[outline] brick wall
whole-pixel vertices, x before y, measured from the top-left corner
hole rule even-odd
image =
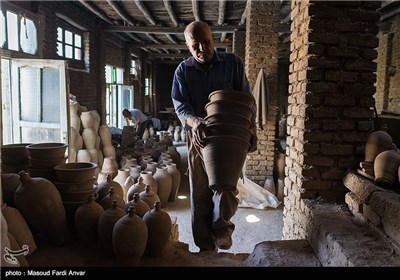
[[[233,35],[233,45],[232,52],[233,52],[239,56],[242,60],[244,63],[245,59],[245,53],[246,31],[235,31]]]
[[[287,126],[288,131],[286,155],[284,217],[284,238],[304,238],[306,234],[304,220],[307,216],[301,202],[301,198],[319,199],[330,201],[343,202],[346,191],[342,181],[345,171],[349,168],[356,168],[363,157],[363,146],[372,127],[370,120],[374,115],[371,107],[374,103],[376,63],[372,62],[377,58],[378,32],[377,23],[380,17],[376,9],[380,7],[380,2],[343,2],[304,1],[294,0],[292,4],[291,44],[288,110]]]
[[[252,180],[262,186],[264,185],[266,178],[273,176],[274,162],[274,145],[276,118],[276,109],[278,86],[278,43],[279,11],[280,5],[279,1],[250,1],[249,6],[249,11],[246,23],[246,51],[245,60],[246,72],[251,88],[254,87],[260,69],[264,69],[270,89],[270,103],[267,123],[262,130],[258,128],[258,150],[248,155],[246,165],[246,175]]]

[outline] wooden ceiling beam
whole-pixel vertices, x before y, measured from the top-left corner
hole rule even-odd
[[[183,34],[185,27],[173,27],[151,26],[106,26],[102,28],[104,31],[115,32],[128,32],[139,33],[146,34],[144,33],[161,34]],[[239,30],[245,30],[245,26],[229,25],[223,26],[210,26],[211,30],[215,33],[233,33]]]
[[[219,10],[218,25],[222,25],[224,24],[225,16],[226,4],[226,0],[219,0]]]
[[[201,21],[199,10],[199,5],[197,1],[198,0],[191,0],[192,4],[193,14],[196,21]]]
[[[244,25],[244,24],[246,21],[249,8],[249,1],[247,0],[246,5],[241,17],[241,21],[240,21],[239,25]]]
[[[94,7],[92,6],[93,5],[88,3],[84,0],[79,0],[79,2],[93,13],[100,18],[109,24],[112,25],[115,23],[104,14],[100,11]]]
[[[143,14],[148,21],[153,25],[156,25],[156,21],[155,20],[145,5],[141,0],[134,0],[134,1],[136,5]]]
[[[164,4],[165,7],[171,19],[171,20],[176,27],[179,26],[177,18],[174,11],[170,0],[163,0]]]
[[[135,25],[133,21],[130,19],[128,17],[124,11],[119,7],[117,6],[116,2],[109,0],[107,0],[107,2],[121,18],[129,24],[131,25]]]

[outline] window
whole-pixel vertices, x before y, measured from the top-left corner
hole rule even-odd
[[[137,76],[137,64],[135,60],[131,60],[131,63],[130,74],[135,77]]]
[[[57,27],[57,54],[61,57],[66,57],[64,58],[82,61],[83,57],[82,46],[82,35],[75,33],[61,27]]]
[[[105,69],[106,81],[106,122],[109,127],[114,127],[123,128],[124,124],[124,120],[122,114],[122,110],[125,108],[133,108],[133,86],[127,86],[123,85],[123,74],[124,76],[123,68],[116,67],[114,66],[106,65]]]
[[[150,94],[150,80],[149,78],[145,78],[145,96],[149,96]]]
[[[34,19],[27,17],[24,13],[20,12],[19,13],[10,9],[1,10],[0,20],[1,32],[0,39],[0,43],[2,48],[17,52],[20,52],[33,55],[37,53],[38,48],[37,31],[36,23]]]

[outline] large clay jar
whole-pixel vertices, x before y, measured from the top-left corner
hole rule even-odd
[[[375,159],[377,155],[384,151],[389,150],[393,148],[393,141],[391,136],[385,131],[381,130],[377,130],[369,134],[365,147],[365,162],[370,162],[370,163],[374,162]]]
[[[179,170],[177,168],[175,163],[168,163],[167,165],[166,163],[167,169],[167,170],[172,179],[172,186],[168,200],[170,202],[174,202],[176,199],[180,185],[181,181],[181,174]]]
[[[169,215],[166,211],[162,210],[160,202],[156,202],[153,209],[149,211],[143,216],[143,220],[146,224],[148,229],[148,238],[145,253],[150,256],[154,257],[158,257],[164,255],[167,247],[171,232],[171,219]]]
[[[140,174],[142,170],[140,165],[131,165],[130,168],[130,175],[133,179],[134,177],[135,182],[137,182],[139,177],[140,177]]]
[[[80,205],[76,211],[74,219],[75,223],[75,233],[77,238],[80,242],[86,246],[91,246],[96,244],[98,240],[98,224],[100,217],[103,213],[103,209],[95,200],[94,195],[90,195],[88,199],[87,203]]]
[[[139,193],[135,193],[132,200],[127,203],[125,207],[125,210],[127,213],[130,206],[134,206],[136,210],[136,214],[140,217],[143,217],[145,213],[149,211],[150,209],[150,208],[147,203],[140,199]]]
[[[140,192],[139,195],[141,199],[142,200],[147,203],[147,205],[151,208],[153,208],[156,201],[160,201],[160,199],[158,195],[153,191],[152,191],[150,186],[146,184],[145,191]]]
[[[127,190],[125,187],[125,183],[128,178],[129,176],[130,178],[130,169],[121,169],[123,168],[119,169],[118,170],[117,176],[113,178],[113,182],[114,181],[118,183],[119,183],[123,190],[123,194],[122,197],[125,201]]]
[[[90,149],[95,148],[96,138],[96,134],[93,128],[84,128],[82,134],[84,146],[86,149]]]
[[[102,150],[104,155],[104,158],[109,158],[116,159],[116,151],[114,146],[112,145],[104,145]]]
[[[101,172],[109,174],[111,174],[113,179],[117,174],[118,172],[118,165],[115,159],[116,158],[106,156],[105,152],[104,154],[103,164],[102,167]],[[104,153],[104,150],[103,151]]]
[[[152,172],[150,171],[142,171],[139,176],[143,178],[143,182],[144,184],[149,186],[151,190],[155,192],[156,193],[158,193],[158,183],[153,176]]]
[[[68,240],[70,235],[67,223],[66,214],[60,194],[55,185],[50,181],[44,178],[32,178],[24,171],[19,172],[21,184],[15,192],[14,201],[17,209],[21,211],[27,222],[35,230],[40,233],[41,233],[53,243],[57,245],[63,244]]]
[[[400,164],[400,155],[397,151],[393,150],[387,150],[382,152],[377,155],[374,162],[374,166],[375,182],[383,187],[393,187],[398,180],[397,175],[398,177],[398,172]]]
[[[90,113],[92,114],[93,118],[93,128],[96,134],[98,134],[99,129],[101,121],[101,118],[98,112],[96,111],[98,110],[91,110]]]
[[[155,174],[158,164],[157,162],[151,161],[149,162],[147,162],[146,167],[144,170],[144,171],[148,171],[152,172],[153,176]]]
[[[100,217],[98,224],[98,235],[101,242],[105,245],[112,247],[112,234],[115,223],[122,217],[127,213],[117,205],[117,201],[113,201],[112,204],[111,208],[108,209],[104,211]]]
[[[1,210],[6,221],[8,226],[8,230],[13,236],[17,242],[21,247],[25,245],[28,249],[27,256],[28,256],[37,250],[37,246],[30,229],[25,219],[20,211],[14,207],[10,207],[3,203]]]
[[[135,208],[131,206],[129,210],[128,209],[128,214],[120,218],[116,223],[113,229],[112,239],[113,249],[115,255],[117,259],[117,264],[121,266],[136,266],[139,264],[142,257],[145,251],[148,237],[148,231],[146,223],[139,216],[135,214]]]
[[[127,197],[126,197],[128,202],[132,200],[134,197],[135,193],[140,193],[143,191],[145,191],[145,186],[146,186],[143,181],[143,177],[139,177],[138,180],[138,182],[132,185],[129,189],[127,193]]]
[[[164,208],[168,205],[167,204],[171,191],[172,187],[172,179],[171,175],[167,172],[167,167],[163,166],[159,166],[161,167],[157,167],[157,169],[154,175],[153,176],[156,181],[157,181],[158,187],[158,191],[157,193],[160,199],[161,203],[161,207]]]
[[[80,106],[78,102],[70,102],[70,116],[71,128],[72,126],[75,130],[77,134],[79,134],[81,130],[81,120],[78,114],[78,111]]]

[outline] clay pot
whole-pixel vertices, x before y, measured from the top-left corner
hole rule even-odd
[[[104,208],[102,209],[106,210],[112,207],[113,202],[115,201],[117,202],[117,206],[122,209],[125,209],[125,203],[123,199],[120,195],[116,194],[114,190],[114,187],[111,187],[109,191],[109,194],[101,199],[99,202],[99,204]]]
[[[85,149],[81,149],[77,151],[77,157],[76,162],[91,162],[91,156],[89,152],[89,150]]]
[[[118,207],[117,202],[118,201],[113,201],[111,207],[103,212],[100,217],[99,219],[98,226],[98,235],[100,240],[110,246],[112,246],[112,234],[115,224],[119,219],[125,215],[126,215],[126,212],[122,209]]]
[[[136,266],[139,264],[142,257],[145,251],[148,237],[148,231],[146,223],[139,216],[135,214],[135,210],[132,205],[128,211],[128,214],[120,218],[116,223],[113,229],[112,238],[113,250],[116,257],[120,266]]]
[[[253,115],[254,112],[252,108],[242,103],[233,101],[222,100],[218,100],[216,101],[210,102],[206,104],[205,109],[207,113],[207,116],[213,115],[221,113],[238,114],[250,120]]]
[[[140,165],[131,165],[130,168],[130,175],[136,182],[140,176],[140,174],[142,170]]]
[[[379,185],[383,187],[393,187],[398,180],[398,172],[400,164],[400,154],[394,150],[387,150],[382,152],[377,155],[374,162],[374,166],[375,182]]]
[[[87,149],[91,149],[95,148],[96,140],[96,134],[93,128],[84,128],[82,134],[84,146]]]
[[[212,102],[220,100],[233,101],[242,103],[250,107],[251,107],[255,106],[256,102],[253,95],[243,91],[231,90],[218,90],[209,94],[209,95],[208,99]]]
[[[176,199],[180,185],[181,181],[181,174],[179,170],[177,168],[175,163],[168,163],[167,165],[166,163],[167,169],[167,170],[172,179],[172,186],[168,200],[168,202],[174,202]]]
[[[156,168],[156,171],[153,176],[154,178],[157,182],[158,188],[157,195],[159,196],[162,208],[166,208],[168,200],[171,192],[172,186],[172,178],[170,174],[168,172],[166,167],[165,166],[161,166]]]
[[[92,114],[93,118],[93,129],[96,134],[98,134],[101,121],[101,118],[98,112],[96,111],[98,110],[91,110],[90,113]]]
[[[143,178],[143,182],[146,186],[147,184],[153,192],[158,193],[158,183],[153,176],[151,171],[142,171],[139,176]]]
[[[66,155],[66,150],[68,146],[68,145],[64,143],[35,143],[37,144],[32,144],[25,146],[28,150],[29,154],[30,157],[38,159],[64,159]]]
[[[10,144],[2,145],[1,148],[1,156],[5,158],[16,158],[20,159],[24,158],[27,159],[29,155],[29,151],[25,148],[32,143],[19,143],[15,144]]]
[[[159,196],[153,191],[152,191],[150,186],[146,184],[145,191],[140,192],[139,195],[141,199],[142,200],[147,203],[147,204],[150,208],[154,207],[155,202],[160,200]]]
[[[250,143],[250,140],[253,134],[251,130],[235,124],[231,123],[216,123],[212,124],[209,124],[205,126],[204,131],[205,137],[212,136],[229,135],[241,137],[244,141],[246,141]]]
[[[80,117],[82,126],[83,126],[83,129],[88,128],[93,128],[94,124],[94,117],[90,111],[84,111],[86,112],[82,112]]]
[[[29,225],[36,231],[41,233],[53,243],[57,245],[65,243],[69,238],[69,232],[66,218],[66,214],[60,194],[54,184],[50,181],[44,178],[31,178],[26,172],[22,171],[19,173],[21,184],[15,192],[14,199],[16,207],[21,211]]]
[[[144,201],[140,198],[139,193],[135,193],[132,200],[131,200],[127,203],[125,207],[125,212],[126,210],[127,214],[130,206],[134,206],[136,210],[136,214],[140,217],[142,218],[146,212],[148,212],[150,209],[149,205]]]
[[[95,197],[92,195],[90,195],[86,203],[79,206],[75,213],[74,219],[75,225],[75,233],[78,240],[84,245],[89,246],[96,244],[98,240],[98,223],[101,216],[103,212],[103,208],[99,204],[95,202]]]
[[[6,204],[2,204],[1,211],[7,223],[8,230],[13,236],[19,245],[20,246],[26,245],[28,249],[26,257],[30,255],[37,250],[37,246],[31,231],[25,219],[20,211],[16,208],[8,206]]]
[[[29,161],[32,169],[51,169],[55,166],[61,164],[66,163],[68,156],[64,156],[63,158],[55,159],[40,159],[29,157]]]
[[[167,247],[171,232],[171,219],[169,215],[166,211],[162,210],[160,202],[156,202],[153,209],[147,212],[143,217],[143,221],[146,223],[148,231],[148,238],[145,253],[150,256],[154,257],[158,257],[164,255]]]
[[[243,116],[238,114],[230,113],[216,113],[218,114],[209,115],[204,119],[210,123],[210,124],[215,123],[223,123],[230,122],[230,123],[238,125],[244,128],[248,128],[248,130],[251,126],[251,121]]]
[[[97,201],[101,201],[102,199],[103,198],[109,194],[111,188],[113,188],[113,191],[114,193],[122,198],[124,195],[124,191],[121,185],[117,182],[113,181],[112,176],[109,174],[107,174],[105,180],[102,182],[98,184],[98,187],[96,191],[99,195]]]
[[[98,132],[100,136],[101,140],[101,141],[103,144],[103,146],[107,146],[112,145],[112,134],[110,128],[106,125],[101,125]]]
[[[80,106],[78,102],[70,102],[70,117],[71,127],[73,127],[77,133],[80,133],[81,125],[81,120],[78,114],[78,112],[80,108]]]
[[[1,174],[1,182],[2,196],[3,202],[12,207],[14,206],[14,194],[17,188],[19,187],[20,183],[19,179],[19,175],[14,173],[9,173],[5,174]]]
[[[138,180],[138,182],[134,184],[129,188],[127,193],[127,197],[126,197],[128,202],[132,200],[134,197],[135,193],[140,193],[143,191],[145,191],[145,185],[143,181],[143,177],[139,177]]]
[[[365,162],[374,162],[376,156],[382,152],[387,150],[391,150],[393,147],[393,141],[391,136],[385,131],[381,130],[377,130],[377,131],[372,132],[368,137],[365,147]]]
[[[56,172],[57,181],[70,183],[86,181],[91,180],[95,174],[95,169],[99,166],[95,163],[89,162],[77,162],[75,163],[69,163],[61,164],[54,166],[55,174]]]
[[[250,143],[237,136],[225,135],[221,135],[219,136],[213,136],[205,138],[206,146],[202,149],[202,153],[206,171],[209,182],[209,188],[217,190],[236,190],[236,186],[243,167],[250,144]]]

